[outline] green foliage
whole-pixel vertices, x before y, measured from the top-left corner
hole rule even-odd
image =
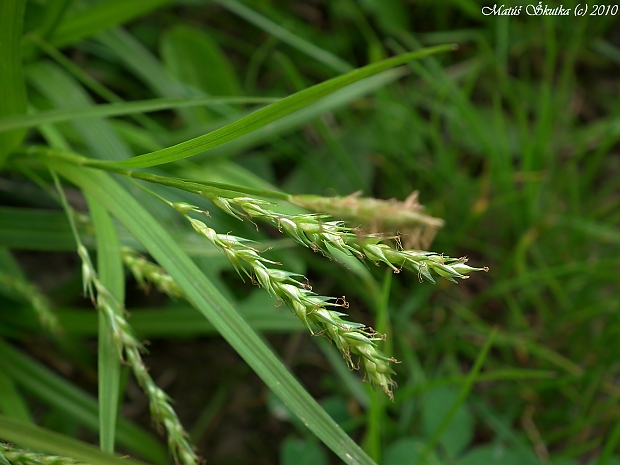
[[[0,316],[0,441],[2,465],[114,464],[125,454],[155,464],[233,463],[422,465],[619,463],[620,421],[617,359],[620,303],[618,293],[620,101],[613,85],[620,58],[616,16],[578,17],[483,16],[477,2],[339,0],[326,2],[240,1],[0,0]]]
[[[26,0],[6,0],[0,6],[0,80],[3,84],[5,90],[0,93],[0,118],[25,113],[26,109],[26,95],[22,67],[22,62],[20,42],[22,37],[23,19]],[[0,133],[0,167],[2,166],[7,155],[18,145],[25,134],[24,130]]]

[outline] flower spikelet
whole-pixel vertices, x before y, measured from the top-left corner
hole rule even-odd
[[[129,269],[140,286],[145,289],[148,289],[148,284],[151,283],[160,291],[170,296],[180,298],[184,296],[183,292],[170,275],[160,267],[141,256],[135,251],[127,247],[123,247],[122,252],[122,258],[125,265]]]
[[[309,289],[309,286],[301,281],[301,275],[269,267],[277,263],[262,257],[258,251],[248,246],[246,241],[236,237],[218,234],[202,222],[189,217],[187,217],[195,230],[224,252],[239,274],[248,276],[278,300],[286,304],[312,334],[323,334],[333,341],[351,368],[355,368],[350,354],[359,355],[370,381],[379,385],[392,399],[392,389],[395,384],[390,375],[394,373],[388,364],[394,360],[383,355],[377,348],[375,342],[383,338],[362,324],[342,319],[347,315],[335,309],[349,306],[344,300],[318,295]],[[260,211],[260,204],[255,211]]]

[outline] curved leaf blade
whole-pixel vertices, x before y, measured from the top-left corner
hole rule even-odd
[[[307,106],[312,103],[336,91],[361,80],[413,60],[422,58],[437,53],[455,50],[455,45],[447,44],[428,48],[394,57],[377,63],[371,64],[303,90],[248,115],[230,124],[209,133],[167,148],[139,156],[120,162],[100,162],[94,160],[88,163],[94,166],[105,164],[125,168],[145,168],[181,160],[221,145],[269,124]]]

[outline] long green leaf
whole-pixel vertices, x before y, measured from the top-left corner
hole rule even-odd
[[[40,451],[49,452],[61,456],[67,456],[94,465],[144,465],[144,463],[130,458],[121,458],[99,451],[93,446],[74,439],[62,434],[58,433],[2,415],[0,415],[0,438],[6,441],[13,442],[21,446]]]
[[[129,321],[138,336],[150,340],[158,338],[190,338],[202,336],[213,336],[218,334],[217,330],[203,315],[187,304],[175,304],[168,308],[158,309],[132,309]],[[273,307],[274,302],[270,300],[268,304],[257,306],[250,302],[242,301],[234,307],[239,310],[245,320],[254,331],[266,333],[283,333],[302,332],[306,331],[300,321],[289,312]],[[61,309],[54,309],[64,334],[92,337],[96,337],[98,333],[98,319],[96,314],[79,309]],[[12,327],[29,330],[37,330],[40,326],[36,318],[17,312],[13,315],[3,317],[3,321],[10,323]],[[343,361],[339,353],[332,351],[328,344],[325,349],[334,355],[334,360]],[[347,371],[352,377],[356,376]]]
[[[379,74],[350,85],[331,94],[329,99],[322,99],[270,124],[213,149],[208,152],[209,157],[221,157],[228,156],[237,152],[266,142],[270,143],[275,138],[296,129],[320,116],[347,105],[348,103],[387,85],[408,73],[406,69],[398,68],[385,71]]]
[[[93,166],[103,163],[110,163],[117,167],[130,168],[143,168],[168,163],[189,157],[221,145],[253,131],[294,112],[346,86],[396,66],[437,53],[455,50],[455,45],[441,45],[405,54],[363,67],[346,74],[313,86],[256,111],[245,117],[212,132],[187,141],[174,146],[120,162],[106,162],[92,161]]]
[[[149,87],[157,96],[174,98],[187,97],[206,97],[205,92],[188,86],[174,77],[155,55],[133,36],[121,28],[117,28],[98,35],[96,39],[112,52],[125,66],[131,72]],[[214,112],[231,117],[236,116],[237,112],[225,105],[213,107]],[[179,114],[186,120],[190,122],[196,122],[193,112],[180,110]]]
[[[262,15],[240,3],[235,0],[216,0],[217,3],[270,34],[320,62],[327,65],[336,71],[342,73],[350,71],[352,67],[349,63],[328,51],[321,48],[301,38]]]
[[[0,82],[3,89],[0,93],[0,117],[22,114],[26,114],[26,95],[22,70],[21,53],[21,39],[25,4],[25,0],[1,0],[0,5]],[[0,134],[0,167],[9,152],[18,145],[25,134],[24,130]]]
[[[99,311],[98,318],[98,387],[100,438],[100,445],[102,450],[109,453],[113,453],[115,440],[117,415],[119,402],[120,377],[120,361],[116,346],[112,338],[112,332],[108,322],[103,313]],[[107,211],[95,200],[87,195],[87,200],[92,217],[97,239],[97,254],[98,272],[101,282],[118,302],[124,302],[125,287],[123,266],[121,260],[120,246],[114,225]],[[104,299],[111,297],[105,296],[99,296]]]
[[[94,3],[93,6],[69,18],[60,25],[55,31],[50,40],[52,44],[58,47],[66,46],[83,38],[88,37],[105,30],[113,26],[118,25],[145,14],[157,8],[173,2],[175,0],[145,0],[137,1],[115,0],[108,0]]]
[[[466,380],[461,388],[457,397],[445,416],[435,431],[429,442],[426,445],[424,450],[420,455],[414,465],[420,465],[424,464],[427,457],[440,440],[443,434],[449,426],[455,414],[465,401],[470,392],[473,385],[482,367],[495,338],[497,333],[496,328],[490,334],[484,346],[478,355],[472,368],[468,374]]]
[[[106,174],[78,167],[54,160],[49,162],[55,170],[95,198],[142,242],[147,250],[175,280],[195,307],[207,317],[219,332],[270,388],[301,420],[314,433],[346,463],[351,464],[369,465],[374,463],[301,386],[265,344],[168,234],[139,203]]]
[[[271,103],[277,100],[272,98],[246,97],[204,97],[202,98],[166,98],[141,101],[104,104],[82,108],[50,110],[41,112],[31,115],[0,119],[0,132],[21,128],[27,128],[47,123],[54,123],[92,118],[97,118],[135,114],[176,108],[230,104]]]
[[[42,21],[36,32],[38,36],[45,38],[49,37],[62,22],[62,18],[73,2],[73,0],[51,0],[46,2],[44,8],[41,19]]]
[[[0,207],[0,244],[12,249],[23,250],[58,251],[75,251],[75,242],[65,214],[57,211],[7,207]],[[204,257],[212,260],[220,258],[222,263],[229,263],[215,247],[195,242],[194,232],[173,234],[175,242],[181,246],[185,252],[194,257]],[[143,251],[143,247],[125,229],[120,229],[118,233],[122,245]],[[271,249],[281,249],[295,247],[295,242],[290,239],[278,239],[261,242],[265,247]],[[88,228],[79,229],[84,244],[88,247],[94,247],[95,241]]]
[[[26,403],[22,396],[18,391],[12,379],[5,373],[0,371],[0,413],[4,413],[8,416],[27,422],[31,422],[30,413]]]
[[[93,100],[79,83],[61,68],[50,62],[39,62],[27,68],[27,76],[30,82],[57,107],[68,109],[82,108],[93,104]],[[108,122],[101,120],[88,121],[74,120],[72,124],[89,149],[92,155],[102,159],[124,160],[133,154],[123,140],[119,138]]]
[[[98,408],[97,401],[91,396],[42,365],[0,340],[0,369],[14,380],[22,388],[48,404],[53,406],[68,416],[74,418],[91,431],[98,431]],[[120,418],[118,424],[118,442],[153,463],[163,465],[167,464],[167,453],[155,438],[124,418]]]

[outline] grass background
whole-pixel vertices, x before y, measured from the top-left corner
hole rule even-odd
[[[269,126],[187,160],[159,168],[166,174],[261,187],[268,185],[293,193],[344,195],[360,190],[367,196],[403,199],[416,189],[428,212],[446,220],[431,249],[452,256],[468,255],[474,265],[487,265],[492,271],[459,284],[422,284],[411,274],[392,275],[379,268],[349,270],[277,237],[277,232],[238,222],[212,211],[213,228],[272,243],[272,257],[308,277],[321,295],[348,295],[352,317],[388,333],[387,351],[399,359],[396,398],[392,404],[347,372],[338,354],[310,337],[260,290],[240,282],[223,257],[200,247],[172,217],[165,224],[208,276],[255,328],[261,331],[324,409],[378,462],[389,465],[423,463],[612,464],[620,438],[618,370],[620,213],[619,100],[620,33],[617,16],[484,16],[477,2],[333,1],[100,2],[32,1],[26,3],[23,40],[24,68],[10,89],[26,84],[29,113],[65,109],[68,119],[29,131],[24,145],[61,140],[75,151],[97,158],[118,159],[164,148],[223,126],[249,112],[254,106],[227,103],[181,108],[179,102],[211,96],[279,98],[381,58],[435,44],[458,42],[459,51],[430,57],[348,87]],[[80,275],[68,224],[51,199],[8,166],[1,174],[0,243],[15,253],[3,256],[3,271],[17,264],[51,299],[66,331],[60,341],[43,335],[16,296],[4,291],[0,327],[10,344],[1,344],[0,381],[2,414],[29,419],[66,435],[95,441],[96,407],[91,393],[96,392],[96,315],[80,297]],[[137,333],[152,342],[146,362],[161,385],[170,393],[201,454],[212,463],[338,463],[283,406],[195,310],[152,292],[144,297],[129,278],[127,305]],[[161,447],[138,445],[149,426],[148,405],[130,379],[123,411],[129,433],[118,435],[122,447],[153,462],[162,461]],[[171,109],[106,119],[84,119],[76,110],[97,104],[168,97]],[[23,113],[24,105],[15,101],[4,116]],[[488,354],[482,350],[496,327]],[[12,150],[15,137],[0,140]],[[121,231],[121,242],[131,244],[129,235]],[[146,209],[160,208],[143,198]],[[0,23],[14,13],[4,9]],[[79,193],[68,191],[78,205]]]

